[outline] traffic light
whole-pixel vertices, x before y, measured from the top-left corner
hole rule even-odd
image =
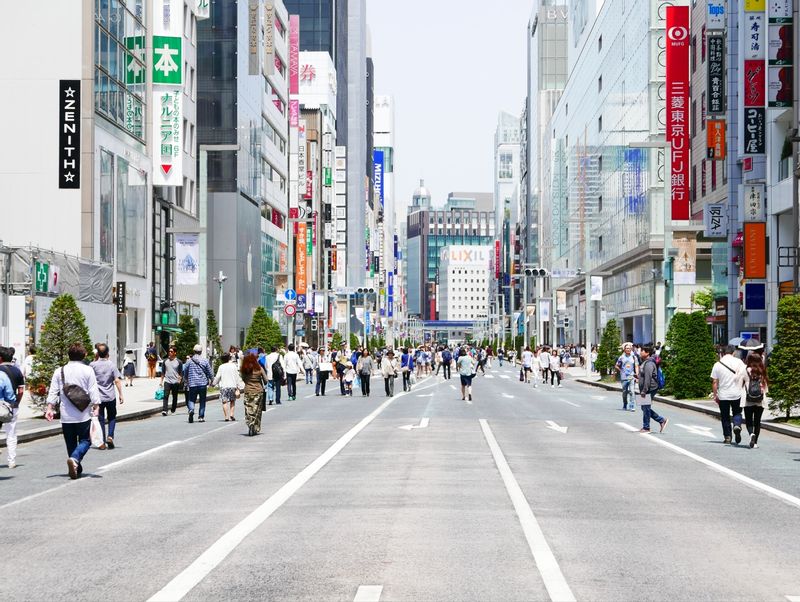
[[[370,294],[374,294],[375,290],[374,288],[368,287],[358,287],[356,291],[358,295]]]
[[[564,328],[569,328],[570,326],[570,319],[569,317],[565,317],[564,320]]]
[[[311,330],[313,331],[317,331],[318,327],[318,324],[316,319],[312,319],[311,322]]]
[[[536,278],[542,278],[547,276],[548,272],[545,268],[534,267],[532,268],[524,268],[524,275],[529,276]]]

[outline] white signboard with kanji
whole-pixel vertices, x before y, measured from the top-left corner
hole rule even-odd
[[[157,186],[182,186],[182,144],[183,134],[182,99],[183,95],[180,87],[169,88],[165,87],[154,90],[153,95],[153,111],[152,115],[153,133],[153,184]]]

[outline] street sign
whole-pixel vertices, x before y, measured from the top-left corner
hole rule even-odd
[[[306,295],[302,294],[303,295],[297,295],[297,310],[301,312],[305,312],[306,308]]]
[[[293,289],[287,289],[284,294],[285,299],[288,301],[293,301],[297,299],[297,294],[295,290]]]
[[[287,304],[284,308],[284,312],[286,316],[291,317],[295,315],[297,310],[295,305]]]
[[[351,295],[356,293],[356,287],[339,287],[335,289],[335,293],[338,295]]]
[[[578,274],[576,269],[563,269],[557,268],[551,270],[551,276],[554,278],[575,278]]]

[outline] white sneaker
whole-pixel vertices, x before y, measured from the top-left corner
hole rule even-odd
[[[552,383],[551,388],[555,388],[555,385],[553,384]]]
[[[558,384],[558,388],[562,388],[562,385],[560,384]]]
[[[13,469],[16,468],[16,462],[14,461],[8,461],[8,465],[7,463],[9,469]]]

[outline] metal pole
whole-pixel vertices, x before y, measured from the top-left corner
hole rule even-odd
[[[528,286],[528,276],[523,273],[523,315],[524,333],[523,350],[528,344],[528,317],[527,313],[528,299],[528,294],[527,290]]]
[[[792,201],[791,223],[793,247],[795,256],[793,268],[793,284],[795,293],[800,292],[800,268],[797,255],[800,244],[800,195],[798,189],[800,174],[798,170],[800,166],[800,157],[798,153],[798,136],[797,131],[793,137],[792,149],[793,153],[793,171],[792,186],[793,190]],[[793,71],[794,96],[793,109],[793,123],[797,128],[800,123],[800,99],[798,99],[798,90],[800,90],[800,69],[796,68]],[[793,7],[793,27],[794,49],[800,48],[800,34],[798,2],[795,1]],[[777,240],[777,235],[772,237]]]
[[[208,282],[207,262],[208,252],[207,246],[208,204],[208,186],[207,182],[208,168],[208,150],[201,145],[200,150],[199,172],[198,176],[199,194],[199,204],[198,209],[200,225],[198,237],[199,253],[199,288],[200,316],[199,341],[204,350],[207,346],[208,338],[207,327],[208,292],[207,288]],[[219,327],[220,334],[222,334],[222,317],[220,314]]]
[[[218,311],[219,321],[219,328],[220,336],[223,331],[223,324],[224,320],[223,315],[223,302],[224,280],[224,275],[222,271],[220,271],[218,276],[219,280],[219,307]],[[220,346],[222,346],[222,338],[220,338]]]

